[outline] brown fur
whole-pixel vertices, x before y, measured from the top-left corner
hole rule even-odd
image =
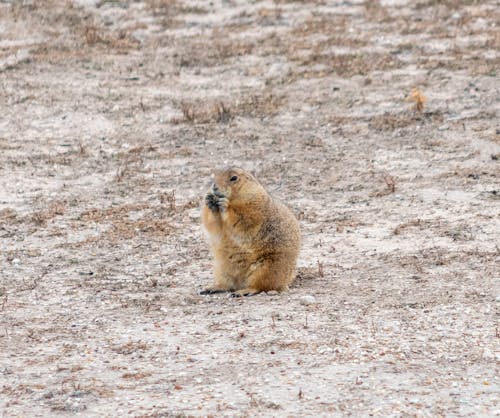
[[[234,296],[246,296],[265,291],[275,290],[279,291],[286,290],[295,277],[296,263],[300,247],[300,232],[298,222],[288,208],[272,199],[258,181],[250,173],[238,168],[230,168],[216,173],[214,185],[206,197],[202,212],[202,221],[209,238],[209,241],[214,258],[215,283],[200,293],[205,294],[232,291]]]

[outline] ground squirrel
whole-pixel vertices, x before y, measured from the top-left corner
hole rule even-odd
[[[249,173],[239,168],[231,168],[216,172],[211,190],[206,196],[202,211],[202,222],[207,233],[214,258],[215,283],[200,293],[209,294],[231,291],[233,297],[248,296],[265,291],[275,290],[279,291],[286,290],[295,277],[295,269],[300,246],[300,233],[298,221],[288,208],[272,199],[260,183]]]

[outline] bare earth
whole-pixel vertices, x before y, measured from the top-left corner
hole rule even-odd
[[[0,9],[0,416],[126,416],[159,417],[190,416],[366,416],[385,417],[500,416],[500,161],[500,7],[497,1],[415,1],[405,0],[305,2],[145,0],[3,1]],[[290,291],[240,299],[197,295],[212,279],[210,255],[200,226],[199,209],[213,169],[230,164],[252,170],[272,194],[288,204],[299,217],[304,235],[298,277]]]

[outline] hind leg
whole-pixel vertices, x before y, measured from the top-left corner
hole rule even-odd
[[[231,294],[232,297],[252,296],[264,291],[276,290],[281,291],[287,289],[288,280],[286,274],[286,269],[280,269],[274,259],[259,262],[258,264],[254,264],[253,269],[248,277],[246,281],[246,287],[238,290]]]
[[[225,293],[231,291],[231,289],[227,289],[217,288],[215,284],[214,286],[210,286],[206,288],[199,292],[200,295],[207,295],[212,294]]]
[[[246,288],[233,292],[232,292],[230,296],[234,298],[238,298],[244,296],[253,296],[260,293],[261,291],[257,289],[253,288]]]
[[[214,294],[227,292],[235,290],[234,280],[219,267],[216,262],[214,270],[215,280],[213,284],[200,292],[200,294]]]

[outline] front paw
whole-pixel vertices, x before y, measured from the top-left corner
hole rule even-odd
[[[223,212],[228,208],[229,203],[229,199],[225,197],[221,197],[220,199],[219,197],[217,204],[220,211]]]
[[[225,211],[228,207],[229,201],[227,198],[222,195],[217,195],[213,193],[208,193],[205,198],[205,202],[208,208],[214,212],[220,211],[221,212]]]
[[[212,193],[208,193],[205,198],[205,202],[208,208],[212,211],[218,211],[219,206],[218,204],[219,198],[213,194]]]

